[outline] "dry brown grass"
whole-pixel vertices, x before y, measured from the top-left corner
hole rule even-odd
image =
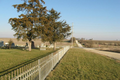
[[[120,46],[116,46],[108,45],[100,45],[99,47],[99,44],[93,44],[93,47],[97,48],[101,47],[99,48],[120,48]]]
[[[57,46],[68,46],[73,45],[71,43],[67,42],[57,42]]]
[[[97,50],[105,51],[114,52],[120,53],[120,48],[101,48]]]
[[[120,48],[120,41],[112,41],[98,40],[92,40],[92,47],[95,48]],[[84,44],[86,47],[87,42],[89,45],[90,43],[89,42],[91,41],[89,40],[85,40],[83,41],[79,41],[83,43],[81,44]]]

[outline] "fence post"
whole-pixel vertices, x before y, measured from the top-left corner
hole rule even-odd
[[[39,80],[41,80],[41,72],[40,63],[40,59],[38,59],[38,66],[39,76]]]
[[[60,53],[59,55],[60,52],[58,50],[58,58],[60,61]]]
[[[52,71],[53,69],[54,65],[53,67],[54,63],[53,64],[54,57],[52,52]]]

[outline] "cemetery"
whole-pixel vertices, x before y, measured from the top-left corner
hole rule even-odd
[[[2,23],[0,31],[0,80],[120,80],[120,42],[118,36],[120,25],[118,24],[120,19],[119,12],[119,1],[104,1],[99,0],[93,1],[87,1],[81,0],[76,1],[70,0],[71,1],[64,0],[66,1],[58,0],[47,0],[19,0],[15,2],[15,0],[9,0],[7,2],[3,0],[1,1],[1,10],[3,14],[2,18],[0,19]],[[114,41],[110,42],[106,41],[93,40],[94,36],[97,39],[103,39],[112,40],[116,38],[115,44]],[[75,28],[73,30],[73,20],[75,24]],[[80,36],[81,38],[76,38],[73,36]],[[115,48],[115,50],[109,50],[111,49]],[[91,39],[85,39],[89,37]],[[107,46],[107,49],[103,48]],[[57,6],[54,4],[58,3]],[[66,16],[67,20],[64,19]],[[85,37],[86,38],[82,38],[82,36]],[[57,11],[57,9],[61,11]],[[63,9],[63,13],[61,13]],[[64,15],[63,17],[60,15]]]

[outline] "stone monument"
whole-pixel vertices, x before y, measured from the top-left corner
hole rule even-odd
[[[49,48],[53,48],[54,47],[52,43],[49,47]]]
[[[46,45],[42,43],[40,47],[40,50],[46,50]]]
[[[34,41],[32,41],[31,44],[31,48],[35,48]]]
[[[4,41],[0,41],[0,47],[3,47],[4,45]]]
[[[15,47],[15,44],[13,43],[12,42],[11,47]]]

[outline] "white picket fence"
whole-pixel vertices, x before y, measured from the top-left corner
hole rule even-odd
[[[11,72],[4,75],[0,77],[0,80],[44,80],[51,71],[61,59],[70,48],[70,46],[67,46],[61,49],[56,52],[52,53],[51,54],[36,61],[31,64],[31,63],[16,70],[12,71]]]

